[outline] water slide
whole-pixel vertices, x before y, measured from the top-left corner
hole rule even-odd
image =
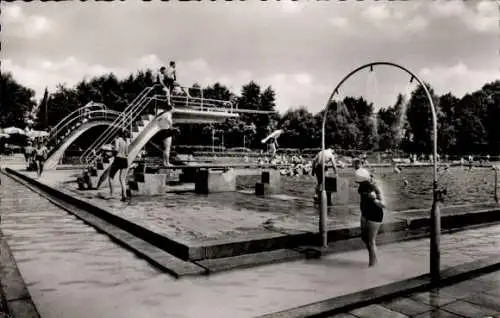
[[[49,169],[54,169],[57,165],[69,146],[84,133],[90,129],[99,126],[110,126],[114,120],[118,117],[119,112],[107,109],[107,107],[102,104],[91,102],[86,105],[74,111],[60,121],[49,133],[46,143],[46,145],[49,150],[48,157],[44,164],[44,168]]]
[[[83,124],[78,127],[70,132],[68,136],[64,138],[62,142],[58,146],[48,157],[44,164],[44,169],[55,169],[68,147],[75,141],[84,133],[90,129],[99,126],[107,126],[111,125],[111,120],[98,120],[96,121],[91,121]]]

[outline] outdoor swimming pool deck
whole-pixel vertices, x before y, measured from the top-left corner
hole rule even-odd
[[[68,216],[64,211],[57,211],[51,203],[42,198],[34,200],[26,194],[26,188],[4,177],[5,187],[2,205],[4,217],[2,226],[22,273],[28,284],[28,288],[43,317],[124,317],[137,317],[140,313],[149,317],[253,317],[329,299],[328,303],[336,302],[337,297],[419,276],[428,272],[428,238],[385,245],[379,248],[381,267],[367,268],[366,252],[361,250],[335,254],[316,260],[304,260],[233,271],[206,277],[186,277],[177,281],[168,275],[153,274],[149,265],[123,249],[111,249],[112,241],[102,239],[103,235],[85,229],[86,238],[75,242],[72,238],[79,232],[74,225],[68,232],[59,227]],[[459,265],[491,256],[497,256],[500,249],[500,225],[443,235],[441,244],[443,268]],[[45,232],[54,233],[52,222],[59,225],[58,235],[44,236]],[[121,265],[109,266],[118,260]],[[43,210],[43,218],[36,218]],[[75,245],[70,252],[65,250]],[[289,315],[283,317],[300,317]]]
[[[129,221],[157,234],[168,238],[186,247],[187,252],[175,255],[184,259],[199,260],[226,257],[275,249],[286,248],[302,240],[302,245],[314,245],[310,234],[318,231],[318,209],[311,198],[298,197],[284,193],[261,197],[256,196],[250,191],[229,192],[200,195],[192,192],[170,193],[153,197],[134,197],[127,203],[119,201],[119,186],[115,185],[115,199],[106,199],[109,189],[104,185],[98,190],[79,191],[73,180],[79,171],[63,170],[48,171],[38,180],[34,172],[18,171],[26,176],[85,202],[115,216]],[[446,206],[441,208],[443,228],[451,228],[454,222],[459,226],[490,221],[500,221],[500,206],[492,201],[484,204]],[[355,204],[334,206],[329,209],[328,226],[332,240],[348,239],[359,235],[359,205]],[[429,217],[429,208],[417,209],[385,213],[383,231],[391,232],[424,227]],[[248,242],[258,241],[261,243],[252,245]],[[293,238],[297,241],[288,243]]]
[[[368,269],[366,250],[354,250],[332,254],[316,260],[299,260],[231,271],[205,277],[185,277],[177,281],[168,275],[157,275],[126,281],[118,277],[139,277],[129,272],[136,268],[150,267],[146,262],[139,262],[130,252],[120,249],[112,254],[122,263],[129,266],[114,268],[112,277],[107,277],[107,284],[114,288],[100,289],[91,281],[97,279],[92,258],[97,256],[90,243],[102,235],[96,233],[79,243],[88,246],[84,251],[75,250],[59,256],[54,260],[55,253],[48,250],[50,243],[70,240],[71,231],[62,237],[52,237],[43,243],[48,253],[37,253],[37,259],[32,259],[36,246],[29,248],[17,238],[28,238],[33,230],[40,235],[40,230],[50,227],[51,218],[44,214],[44,218],[35,221],[42,210],[51,211],[56,219],[67,218],[67,213],[61,210],[55,211],[50,202],[42,197],[41,202],[30,202],[25,195],[27,188],[3,177],[5,183],[2,207],[4,216],[2,226],[12,247],[14,258],[24,260],[19,265],[21,272],[28,283],[28,288],[43,317],[56,317],[56,313],[77,318],[88,317],[89,312],[83,309],[80,299],[85,299],[85,306],[92,304],[91,314],[95,316],[116,317],[135,317],[141,312],[147,312],[149,317],[253,317],[280,311],[285,311],[270,317],[301,317],[288,310],[292,307],[318,302],[326,305],[313,306],[317,311],[309,314],[316,314],[327,308],[329,304],[342,302],[338,297],[391,283],[395,283],[428,273],[429,242],[427,238],[389,244],[379,247],[381,266]],[[498,257],[500,249],[500,225],[476,228],[443,235],[441,241],[443,269],[490,257]],[[68,172],[48,172],[39,181],[55,186],[64,179]],[[86,288],[70,288],[76,271],[83,284],[96,287],[100,292],[89,294]],[[44,296],[48,290],[54,290],[62,299]],[[26,219],[36,222],[29,226],[20,226]],[[116,278],[120,283],[115,286],[112,281]],[[111,201],[101,200],[98,205]],[[57,266],[50,266],[52,262],[57,262]],[[123,204],[112,200],[113,204]],[[106,244],[115,244],[108,240]],[[91,280],[84,284],[85,279]]]

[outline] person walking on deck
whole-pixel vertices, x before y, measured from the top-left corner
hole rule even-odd
[[[47,147],[44,145],[42,141],[38,141],[37,148],[35,151],[35,159],[37,170],[37,176],[40,178],[43,172],[44,161],[45,161],[47,157],[48,151]]]
[[[126,180],[128,169],[128,148],[129,146],[126,140],[125,141],[126,133],[123,129],[115,142],[114,151],[115,157],[111,165],[109,173],[108,181],[110,193],[111,198],[113,195],[113,190],[112,181],[115,175],[119,170],[119,178],[121,189],[122,199],[120,200],[124,201],[127,199],[126,192]]]
[[[27,170],[30,171],[31,171],[33,166],[34,166],[34,159],[35,149],[32,145],[32,141],[28,140],[27,145],[24,150],[24,154],[27,166]]]
[[[361,218],[360,222],[361,232],[361,237],[367,249],[369,256],[369,266],[371,267],[377,264],[378,260],[376,250],[376,239],[378,232],[383,220],[385,205],[384,197],[380,188],[368,170],[364,168],[361,160],[357,159],[353,162],[355,170],[355,180],[358,185],[358,192],[360,196],[360,202]]]

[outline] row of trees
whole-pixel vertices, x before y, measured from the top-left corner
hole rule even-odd
[[[432,148],[432,130],[431,113],[423,87],[419,86],[408,96],[398,95],[394,104],[375,112],[373,104],[361,97],[346,97],[342,102],[332,102],[327,115],[326,130],[326,143],[338,148],[368,150],[400,150],[410,153],[430,153]],[[261,139],[274,129],[279,128],[286,130],[279,140],[281,148],[312,148],[321,146],[321,125],[324,113],[311,114],[305,106],[289,110],[281,116],[276,110],[275,93],[271,87],[263,88],[253,81],[242,87],[239,96],[219,83],[203,88],[203,97],[235,101],[239,108],[270,111],[270,114],[241,114],[238,119],[232,119],[220,124],[205,124],[183,125],[174,143],[186,145],[208,145],[224,143],[225,147],[240,147],[259,148]],[[45,129],[55,125],[70,112],[91,101],[103,103],[113,110],[122,111],[144,88],[152,85],[156,79],[151,70],[140,71],[122,80],[111,74],[82,81],[70,88],[60,84],[52,94],[46,91],[38,106],[34,99],[34,91],[21,85],[8,73],[1,73],[3,91],[0,103],[0,127],[15,125],[24,128],[27,114],[34,109],[38,112],[34,128]],[[427,84],[438,112],[438,130],[439,152],[451,154],[500,154],[500,80],[486,84],[477,91],[458,98],[449,93],[441,96],[436,95],[431,86]],[[101,132],[96,128],[78,141],[82,148]],[[201,89],[196,83],[194,87]]]

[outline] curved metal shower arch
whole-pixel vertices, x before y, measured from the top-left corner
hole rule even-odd
[[[432,114],[433,134],[433,196],[433,202],[431,210],[431,227],[430,262],[430,269],[432,281],[435,282],[439,281],[440,273],[440,252],[439,248],[440,242],[440,213],[438,204],[440,195],[438,188],[438,177],[437,150],[437,119],[436,110],[430,93],[424,83],[412,72],[406,68],[397,64],[389,62],[373,62],[361,66],[352,71],[340,81],[333,91],[326,104],[322,124],[322,151],[325,151],[325,129],[327,116],[329,105],[343,83],[353,75],[359,71],[369,67],[372,72],[373,66],[382,65],[395,67],[405,72],[411,76],[411,80],[415,79],[423,88],[429,101]],[[326,218],[327,220],[327,209],[325,183],[325,163],[323,155],[322,166],[322,181],[321,206],[319,230],[322,237],[322,244],[325,248],[328,244]]]

